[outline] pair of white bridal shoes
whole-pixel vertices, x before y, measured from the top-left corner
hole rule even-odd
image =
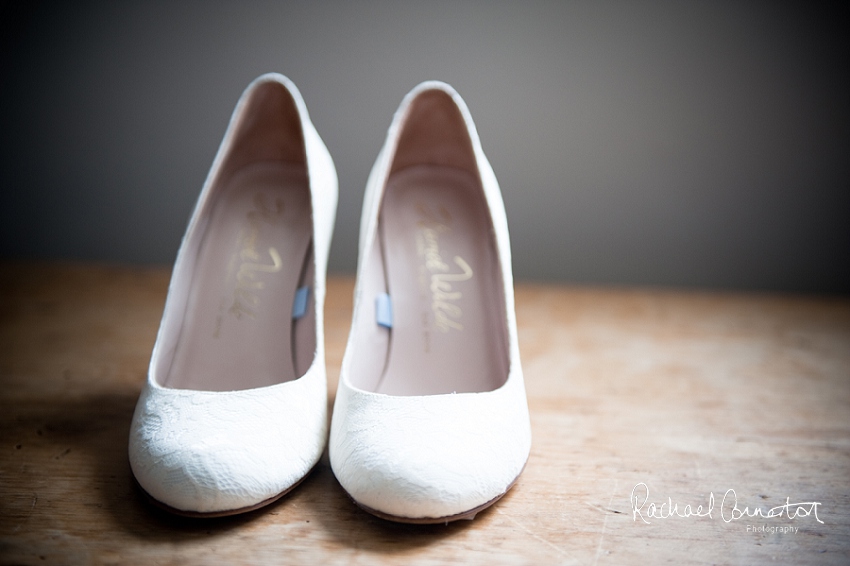
[[[531,435],[517,339],[508,229],[499,188],[464,102],[448,84],[426,81],[410,92],[401,104],[368,181],[363,209],[353,318],[333,412],[329,449],[332,469],[340,484],[360,507],[380,517],[402,522],[429,523],[471,518],[505,494],[519,476],[529,455]],[[253,82],[240,99],[193,214],[177,258],[147,380],[136,407],[129,442],[130,465],[139,484],[155,503],[184,516],[221,516],[247,511],[271,503],[297,485],[318,462],[328,439],[327,394],[323,325],[326,267],[337,200],[337,178],[331,157],[315,130],[297,88],[282,75],[265,74]]]

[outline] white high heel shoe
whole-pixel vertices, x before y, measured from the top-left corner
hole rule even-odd
[[[498,184],[481,147],[468,109],[454,89],[442,82],[425,82],[410,92],[401,104],[368,181],[363,207],[352,327],[344,358],[331,424],[330,461],[338,481],[360,507],[380,517],[401,522],[434,523],[471,517],[503,496],[521,474],[530,452],[531,432],[517,339],[508,227]]]
[[[176,513],[195,516],[218,516],[248,511],[276,500],[299,483],[319,460],[327,439],[327,400],[323,329],[326,266],[337,202],[337,178],[331,157],[310,120],[296,85],[280,74],[266,74],[253,81],[240,98],[196,206],[177,257],[147,379],[132,419],[128,454],[136,480],[155,502]]]

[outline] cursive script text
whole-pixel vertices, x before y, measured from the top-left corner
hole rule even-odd
[[[247,215],[248,223],[240,234],[238,259],[240,263],[236,275],[236,283],[232,296],[232,303],[228,311],[239,320],[244,316],[255,319],[260,300],[259,292],[266,284],[260,278],[261,274],[276,273],[282,269],[282,260],[277,249],[271,246],[261,252],[258,248],[258,241],[263,224],[277,224],[284,209],[283,203],[279,198],[270,204],[262,193],[257,193],[253,201],[254,207]]]
[[[473,277],[473,270],[465,259],[457,254],[452,260],[458,271],[451,266],[443,259],[440,248],[440,235],[450,232],[451,215],[441,207],[439,213],[442,221],[422,203],[416,207],[421,217],[417,223],[420,230],[418,241],[418,252],[424,261],[424,267],[430,276],[429,288],[431,309],[437,329],[444,333],[454,330],[461,331],[463,327],[461,320],[463,313],[460,303],[463,296],[461,291],[456,288],[455,284],[469,280]]]
[[[639,518],[646,524],[651,524],[650,519],[665,519],[673,517],[706,517],[713,518],[713,513],[715,509],[715,495],[710,492],[706,506],[700,505],[694,507],[689,504],[681,507],[669,497],[659,505],[654,502],[649,502],[649,487],[641,481],[633,489],[630,496],[630,502],[634,522]],[[736,493],[734,489],[728,489],[723,496],[719,509],[719,515],[724,522],[728,523],[745,518],[759,517],[764,518],[777,518],[785,516],[791,520],[812,515],[818,523],[824,523],[818,516],[817,512],[820,502],[804,502],[792,503],[789,496],[784,504],[765,510],[759,508],[739,507]]]

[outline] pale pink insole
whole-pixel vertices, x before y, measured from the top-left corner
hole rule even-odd
[[[502,385],[507,377],[507,359],[504,330],[505,324],[500,269],[493,242],[492,229],[483,196],[475,178],[459,169],[420,165],[394,174],[387,186],[380,218],[380,232],[388,292],[391,298],[393,315],[387,364],[375,391],[386,394],[413,395],[490,391]]]
[[[218,391],[237,390],[266,386],[298,378],[309,367],[315,347],[312,288],[305,317],[294,322],[292,318],[294,294],[300,285],[312,285],[311,212],[308,180],[303,166],[262,162],[239,170],[218,192],[200,245],[189,291],[186,311],[172,364],[163,384],[169,387]]]

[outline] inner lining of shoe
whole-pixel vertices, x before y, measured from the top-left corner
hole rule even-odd
[[[500,266],[493,242],[492,228],[478,180],[467,172],[451,167],[426,165],[412,167],[394,174],[388,182],[379,220],[380,263],[386,288],[371,291],[376,302],[374,324],[387,334],[386,358],[377,380],[367,387],[375,392],[397,395],[418,395],[490,391],[502,385],[507,377],[508,366]],[[386,301],[392,306],[388,318]]]
[[[162,386],[211,391],[228,391],[265,386],[295,379],[305,373],[315,357],[315,310],[313,305],[314,261],[312,246],[312,212],[303,129],[296,101],[283,85],[271,81],[255,85],[240,103],[223,145],[227,147],[199,211],[181,251],[182,259],[175,266],[165,315],[152,374]]]
[[[315,351],[315,313],[312,290],[313,278],[312,230],[309,185],[304,166],[273,162],[254,164],[243,168],[216,191],[214,201],[210,203],[210,216],[200,242],[187,296],[185,312],[171,365],[163,384],[168,387],[201,390],[224,391],[261,387],[295,379],[307,372]]]
[[[353,320],[354,351],[350,375],[353,385],[365,390],[394,395],[425,395],[491,391],[505,384],[509,369],[508,338],[501,266],[492,223],[466,121],[452,96],[439,88],[421,91],[407,108],[380,206],[377,237],[364,253],[359,300],[366,303]]]

